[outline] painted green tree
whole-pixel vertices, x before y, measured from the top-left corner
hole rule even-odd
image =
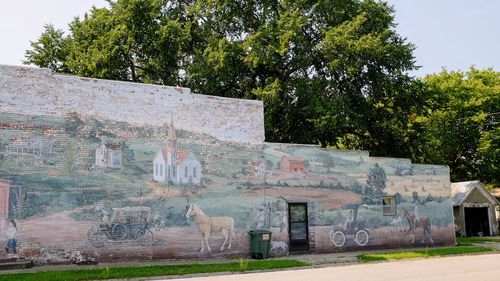
[[[372,168],[370,168],[367,179],[366,186],[362,195],[363,202],[370,204],[381,204],[382,200],[382,196],[384,195],[384,190],[386,186],[387,177],[385,172],[383,168],[377,163],[375,163]]]

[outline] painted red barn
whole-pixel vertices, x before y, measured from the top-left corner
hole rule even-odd
[[[283,172],[303,172],[305,167],[304,160],[302,157],[296,156],[283,156],[280,161],[280,171]]]

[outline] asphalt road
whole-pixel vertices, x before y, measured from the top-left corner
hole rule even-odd
[[[492,280],[496,281],[500,280],[500,254],[485,254],[487,255],[464,256],[410,260],[341,266],[270,272],[245,274],[237,274],[217,276],[208,276],[185,279],[175,279],[173,280],[194,281],[274,281],[280,280],[293,281],[384,281],[392,280],[407,281],[425,280],[426,281],[458,281],[462,280],[473,281],[487,281]]]

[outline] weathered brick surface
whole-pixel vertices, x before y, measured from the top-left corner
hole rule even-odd
[[[95,79],[53,74],[47,69],[0,65],[0,111],[37,115],[63,115],[74,112],[86,116],[95,117],[124,122],[139,126],[145,125],[156,126],[161,126],[170,120],[170,114],[175,113],[176,126],[181,129],[209,134],[221,140],[256,144],[262,144],[264,140],[263,113],[263,106],[261,101],[242,100],[194,94],[187,88],[151,85]]]
[[[189,89],[101,80],[53,74],[45,69],[8,66],[0,66],[0,229],[0,240],[13,236],[6,219],[16,219],[17,252],[37,263],[54,263],[90,260],[146,260],[162,258],[198,258],[249,255],[248,230],[264,227],[272,232],[271,253],[276,256],[287,254],[292,246],[308,247],[311,252],[328,252],[393,247],[450,245],[455,242],[450,196],[449,169],[443,166],[416,165],[407,159],[371,157],[367,151],[325,150],[313,145],[299,145],[264,143],[263,105],[260,101],[239,100],[192,94]],[[293,203],[307,204],[303,209],[288,209]],[[224,243],[224,234],[233,241],[230,248]],[[208,239],[201,244],[202,232]],[[423,223],[413,224],[416,217]]]

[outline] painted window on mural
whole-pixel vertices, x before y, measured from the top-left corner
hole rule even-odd
[[[384,196],[382,200],[383,210],[383,215],[386,216],[392,216],[396,214],[396,203],[395,196]]]
[[[158,175],[158,164],[156,164],[155,167],[155,175]]]
[[[163,176],[163,164],[160,164],[160,169],[159,167],[160,171],[160,176]]]
[[[186,166],[184,170],[185,172],[185,177],[188,177],[188,167]]]
[[[196,167],[193,167],[193,177],[196,177]]]

